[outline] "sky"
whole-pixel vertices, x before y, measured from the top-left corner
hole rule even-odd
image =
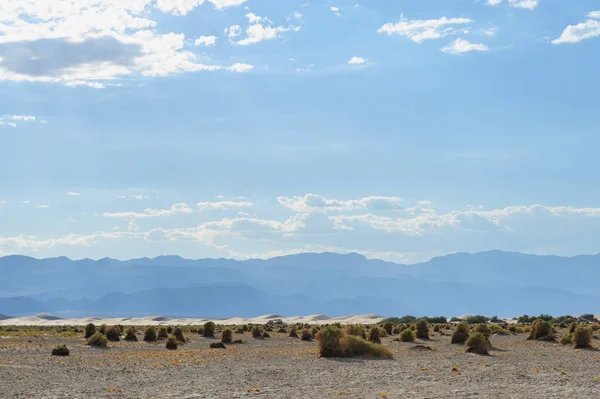
[[[299,0],[0,0],[0,255],[23,254],[37,257],[128,258],[174,254],[189,258],[264,258],[303,252],[351,252],[402,263],[413,263],[450,253],[501,250],[568,256],[599,253],[600,219],[600,131],[600,4],[595,0]]]

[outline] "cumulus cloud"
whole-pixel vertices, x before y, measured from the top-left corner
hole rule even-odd
[[[366,61],[364,58],[355,56],[351,58],[350,59],[348,62],[349,65],[361,65],[366,63]]]
[[[211,35],[209,36],[201,36],[197,39],[195,41],[195,46],[207,46],[205,47],[211,46],[215,46],[216,42],[216,36]]]
[[[242,73],[251,71],[254,67],[252,65],[243,63],[237,63],[226,68],[229,70],[235,72]]]
[[[474,22],[467,18],[449,18],[443,17],[439,19],[423,20],[408,20],[402,16],[400,21],[396,23],[385,23],[378,31],[378,33],[384,33],[391,36],[396,35],[404,36],[415,42],[419,43],[427,40],[436,39],[447,36],[456,32],[458,27]]]
[[[249,202],[239,201],[221,201],[217,202],[200,202],[196,204],[200,209],[200,211],[215,210],[221,210],[236,209],[248,207],[252,207],[253,203]]]
[[[67,195],[70,196],[80,196],[80,193],[78,192],[67,192]]]
[[[456,55],[459,55],[474,51],[485,52],[489,50],[488,46],[482,43],[476,44],[470,42],[464,39],[459,38],[442,48],[443,52]]]
[[[0,127],[5,126],[9,126],[15,128],[17,127],[17,122],[26,122],[24,123],[32,122],[36,122],[37,120],[36,116],[22,115],[5,115],[0,117]],[[45,121],[39,121],[39,123],[48,123]]]
[[[335,15],[339,17],[340,15],[341,17],[341,14],[338,7],[334,6],[331,6],[330,9]]]
[[[374,196],[351,200],[328,199],[318,194],[307,194],[303,196],[287,197],[281,196],[277,198],[278,202],[282,205],[296,212],[327,211],[345,211],[358,209],[397,210],[402,209],[401,203],[401,199],[397,197]]]
[[[141,212],[107,212],[103,214],[103,216],[113,218],[133,219],[144,218],[149,218],[165,216],[169,216],[177,214],[181,214],[192,213],[193,211],[191,207],[185,203],[176,203],[168,209],[159,209],[159,210],[148,208]]]
[[[508,0],[507,4],[512,7],[517,8],[522,8],[526,9],[533,10],[539,5],[539,0]],[[491,6],[497,6],[503,3],[503,0],[487,0],[487,4]]]
[[[244,46],[278,38],[281,32],[298,31],[302,28],[298,26],[288,25],[290,26],[274,26],[270,18],[258,16],[250,12],[246,16],[250,24],[246,31],[246,37],[235,42],[235,44]],[[239,36],[240,31],[237,29],[240,27],[235,25],[230,27],[226,31],[230,38]],[[236,28],[232,31],[235,26]]]
[[[593,11],[587,14],[588,19],[587,20],[576,25],[570,25],[565,28],[560,37],[552,41],[552,44],[577,43],[583,40],[600,36],[600,11]]]

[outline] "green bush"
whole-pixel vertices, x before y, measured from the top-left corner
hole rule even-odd
[[[458,324],[457,325],[452,335],[451,342],[453,344],[464,344],[469,338],[469,334],[470,330],[468,325],[466,322],[462,322]]]
[[[136,342],[138,341],[136,334],[136,330],[135,327],[131,326],[129,326],[126,330],[124,339],[125,341]]]
[[[148,326],[150,327],[147,327],[144,333],[143,341],[148,342],[156,342],[157,340],[157,336],[156,329],[152,326]]]
[[[403,342],[412,342],[416,339],[412,330],[408,328],[405,328],[400,334],[400,340]]]
[[[110,341],[116,342],[120,341],[120,329],[116,326],[112,326],[106,330],[106,338]]]
[[[168,337],[166,341],[166,348],[170,350],[176,350],[178,346],[177,338],[174,336],[172,335]]]
[[[563,335],[560,340],[560,344],[565,345],[571,344],[572,342],[573,333],[568,333],[564,335]]]
[[[528,340],[535,340],[554,341],[555,339],[554,331],[552,325],[547,321],[541,318],[538,318],[532,323]]]
[[[575,330],[572,336],[572,340],[574,349],[585,348],[591,348],[592,334],[591,329],[587,327],[583,326],[578,326]]]
[[[489,355],[489,350],[491,346],[489,340],[483,334],[479,332],[475,332],[466,342],[466,346],[468,347],[468,352],[484,355]]]
[[[89,338],[96,333],[96,328],[94,324],[92,323],[90,323],[86,325],[85,330],[85,338],[87,339]]]
[[[301,340],[304,341],[310,341],[313,339],[313,335],[311,330],[307,329],[303,329],[301,335]]]
[[[420,339],[429,339],[429,331],[427,322],[424,320],[418,320],[415,326],[416,330],[416,337]]]
[[[345,328],[347,333],[350,335],[361,337],[361,338],[366,339],[366,333],[365,329],[363,325],[347,325]]]
[[[221,342],[226,343],[230,343],[232,342],[233,334],[232,330],[229,328],[224,328],[221,334]]]
[[[178,342],[185,343],[186,341],[183,331],[180,327],[178,327],[173,330],[173,334],[178,341]]]
[[[208,322],[206,322],[203,327],[203,336],[207,338],[213,338],[215,337],[214,333],[215,333],[216,326],[214,322],[210,321]]]
[[[344,329],[333,326],[320,330],[316,337],[319,344],[320,357],[342,357],[367,356],[392,358],[391,352],[386,348],[378,344],[373,343],[356,336],[348,335]]]
[[[99,328],[97,332],[101,333],[101,334],[105,335],[107,330],[107,326],[106,324],[102,324]]]
[[[484,316],[478,315],[474,315],[476,316],[468,316],[465,320],[468,324],[472,325],[473,324],[479,324],[486,323],[488,322],[488,318]]]
[[[95,347],[99,347],[103,348],[107,346],[107,338],[102,334],[98,332],[93,335],[88,339],[87,344],[87,345]]]
[[[376,326],[373,326],[369,331],[368,337],[368,341],[379,344],[381,343],[382,329]]]
[[[383,323],[383,328],[389,336],[390,335],[392,334],[393,327],[393,324],[390,322],[385,322],[387,323]]]

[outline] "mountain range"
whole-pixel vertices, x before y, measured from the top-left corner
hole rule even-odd
[[[0,258],[0,313],[15,316],[45,313],[71,317],[98,316],[132,317],[158,314],[176,317],[250,317],[274,312],[287,316],[320,313],[336,316],[351,314],[374,313],[388,316],[410,314],[421,316],[475,314],[498,315],[502,317],[541,313],[562,314],[598,313],[600,306],[600,255],[585,255],[573,257],[544,256],[498,251],[489,251],[475,254],[460,253],[434,258],[427,262],[406,265],[365,258],[361,255],[328,253],[291,255],[264,260],[199,259],[193,260],[170,256],[122,261],[108,258],[75,260],[64,258],[37,259],[23,256],[8,256]]]

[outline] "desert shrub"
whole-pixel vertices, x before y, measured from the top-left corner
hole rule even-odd
[[[429,330],[427,322],[424,320],[420,320],[416,323],[415,327],[416,331],[416,337],[420,339],[429,339]]]
[[[120,341],[120,330],[117,325],[109,328],[106,331],[106,338],[110,341],[116,342]]]
[[[203,336],[209,338],[214,338],[214,335],[216,326],[214,322],[210,321],[208,322],[206,322],[203,327]]]
[[[583,348],[591,348],[592,333],[590,328],[583,326],[578,326],[575,330],[572,336],[573,347],[576,349]]]
[[[297,329],[296,327],[292,327],[290,331],[289,337],[298,338]]]
[[[388,349],[378,344],[373,343],[356,336],[348,335],[344,329],[333,326],[320,330],[316,337],[319,344],[320,357],[342,357],[365,356],[382,357],[391,358],[392,354]]]
[[[400,318],[396,317],[387,318],[381,321],[382,324],[389,322],[393,324],[408,324],[412,323],[418,319],[414,316],[411,315],[407,315]]]
[[[262,338],[271,338],[270,333],[269,335],[267,331],[264,331],[262,335]]]
[[[576,322],[572,322],[570,325],[569,329],[569,333],[574,333],[578,325]]]
[[[143,341],[148,342],[156,342],[157,340],[157,336],[156,329],[152,326],[148,326],[144,332],[144,334]]]
[[[451,342],[453,344],[463,344],[468,340],[469,336],[469,327],[467,323],[466,322],[462,322],[458,324],[457,325],[452,335]]]
[[[599,322],[598,321],[593,314],[584,314],[579,317],[580,319],[591,323],[595,322]]]
[[[170,350],[176,350],[178,346],[177,339],[175,336],[172,335],[168,337],[166,341],[166,348]]]
[[[69,356],[70,353],[69,350],[65,344],[60,344],[62,345],[58,345],[52,350],[51,354],[54,356]]]
[[[160,328],[159,326],[158,332],[157,339],[161,340],[163,339],[167,339],[169,335],[168,330],[166,327],[162,326]]]
[[[97,332],[99,332],[101,334],[106,335],[107,327],[107,325],[106,324],[102,324],[99,328]]]
[[[262,329],[258,326],[254,326],[252,330],[252,334],[253,338],[260,338],[263,336],[262,333]]]
[[[235,332],[237,333],[235,334],[244,334],[244,330],[242,328],[238,328]]]
[[[223,342],[223,341],[219,342],[214,342],[209,345],[210,348],[215,349],[226,349],[226,347]]]
[[[285,328],[281,327],[280,329],[279,327],[278,333],[283,333],[283,334],[287,333],[287,330]]]
[[[440,332],[440,325],[436,324],[433,329],[434,332]]]
[[[509,332],[514,333],[516,334],[517,332],[517,326],[513,324],[511,324],[510,326],[509,324],[508,330]]]
[[[480,315],[477,315],[473,316],[468,316],[465,320],[469,325],[486,323],[488,322],[488,318],[484,316]]]
[[[498,335],[509,335],[509,332],[501,326],[496,324],[488,325],[491,332],[491,334]]]
[[[233,334],[231,329],[229,328],[224,328],[221,334],[221,342],[226,343],[231,343],[232,341]]]
[[[536,318],[532,316],[529,316],[525,314],[526,315],[519,316],[517,320],[518,323],[521,324],[529,324],[533,322]]]
[[[600,324],[598,323],[596,323],[591,326],[592,331],[596,331],[600,330]]]
[[[392,333],[396,335],[400,333],[402,330],[401,325],[394,325],[392,332]]]
[[[400,340],[403,342],[412,342],[416,339],[412,330],[407,328],[408,329],[404,329],[400,334]]]
[[[474,332],[478,332],[485,336],[488,340],[491,334],[491,330],[487,324],[480,324],[474,328]]]
[[[313,337],[315,337],[318,332],[319,332],[320,328],[316,326],[315,326],[311,329]]]
[[[542,340],[553,341],[555,340],[554,331],[550,323],[542,318],[537,318],[532,324],[530,330],[530,334],[527,340]]]
[[[186,341],[183,331],[180,327],[178,327],[173,330],[173,336],[180,342],[185,343]]]
[[[466,346],[468,347],[468,352],[484,355],[488,355],[489,353],[490,345],[489,341],[483,334],[479,332],[475,332],[466,342]]]
[[[167,326],[167,332],[168,334],[172,334],[173,332],[173,327],[171,326]]]
[[[86,325],[85,330],[85,338],[87,339],[89,338],[96,333],[96,328],[94,324],[92,323],[90,323]]]
[[[311,341],[313,337],[312,331],[308,329],[303,329],[301,335],[301,340],[304,341]]]
[[[129,326],[126,330],[124,340],[126,341],[137,342],[138,340],[136,335],[136,331],[135,327],[131,326]]]
[[[345,327],[347,334],[355,336],[358,336],[364,339],[366,339],[366,332],[364,326],[360,325],[348,325]]]
[[[102,334],[98,332],[93,335],[88,339],[87,344],[87,345],[95,347],[101,347],[103,348],[107,346],[107,338]]]
[[[393,324],[391,322],[387,322],[383,324],[383,328],[389,336],[390,335],[392,334],[393,327]]]
[[[445,324],[448,322],[447,321],[446,317],[440,316],[436,316],[438,317],[424,317],[420,319],[423,320],[427,322],[429,324]]]
[[[560,340],[560,344],[565,345],[571,344],[572,342],[573,333],[568,333],[564,335],[563,335]]]
[[[369,331],[368,337],[368,341],[379,344],[381,343],[382,329],[376,326],[373,326]]]
[[[248,325],[244,325],[243,327],[242,325],[242,329],[244,332],[248,332],[249,330],[249,329]]]

